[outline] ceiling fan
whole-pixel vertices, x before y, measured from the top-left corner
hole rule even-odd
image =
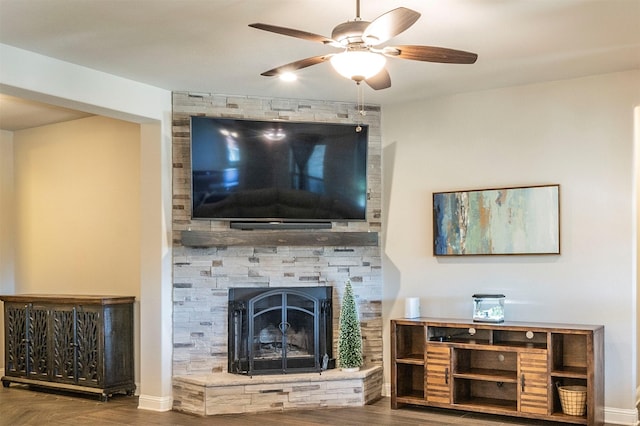
[[[371,21],[362,20],[360,16],[360,0],[356,0],[356,19],[338,25],[332,30],[331,38],[300,30],[261,23],[253,23],[248,26],[258,29],[320,43],[343,49],[342,53],[333,53],[310,57],[286,64],[261,73],[264,76],[278,76],[321,63],[329,60],[336,71],[342,75],[359,83],[364,81],[375,90],[385,89],[391,86],[390,76],[385,67],[386,57],[431,62],[461,64],[474,64],[477,59],[477,54],[463,51],[439,47],[415,45],[379,46],[407,29],[417,21],[421,14],[413,10],[403,7],[396,8]]]

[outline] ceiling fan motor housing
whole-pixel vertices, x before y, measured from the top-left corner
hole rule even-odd
[[[350,21],[339,24],[333,29],[331,38],[346,47],[352,44],[363,44],[362,35],[370,23],[369,21],[359,20],[354,21]]]

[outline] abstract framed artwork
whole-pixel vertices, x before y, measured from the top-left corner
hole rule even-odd
[[[434,256],[493,255],[519,255],[560,254],[560,225],[559,184],[550,185],[444,192],[433,193],[433,210]]]

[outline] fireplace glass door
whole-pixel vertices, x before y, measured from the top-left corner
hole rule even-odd
[[[327,361],[331,355],[326,339],[327,331],[331,334],[331,293],[329,289],[328,297],[318,297],[318,289],[276,288],[252,295],[245,300],[237,297],[240,289],[230,290],[230,342],[229,371],[246,374],[273,374],[298,371],[320,371],[327,368]]]
[[[260,296],[252,301],[253,315],[250,319],[250,333],[253,337],[250,354],[250,360],[252,360],[251,370],[278,370],[285,371],[289,368],[297,368],[314,369],[316,365],[315,356],[318,337],[314,330],[318,329],[317,320],[318,302],[303,295],[283,293]]]

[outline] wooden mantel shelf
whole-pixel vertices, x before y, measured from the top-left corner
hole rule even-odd
[[[378,232],[341,232],[319,231],[244,231],[240,230],[215,232],[211,231],[181,231],[181,241],[183,246],[198,248],[229,246],[378,246]]]

